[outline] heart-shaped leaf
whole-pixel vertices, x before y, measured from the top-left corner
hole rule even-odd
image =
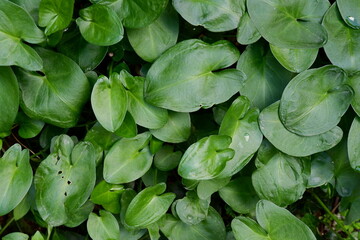
[[[338,66],[350,72],[360,71],[360,42],[360,32],[358,29],[354,29],[348,26],[343,20],[340,14],[336,2],[333,5],[325,15],[322,23],[328,33],[328,40],[324,48],[325,52],[327,56],[333,64]]]
[[[43,74],[32,72],[17,68],[15,72],[18,78],[21,91],[21,107],[28,116],[61,127],[66,128],[74,126],[77,121],[83,106],[88,99],[90,88],[89,83],[85,75],[77,64],[67,57],[61,54],[45,49],[39,48],[37,51],[44,61]]]
[[[248,11],[252,20],[263,37],[270,43],[283,48],[318,48],[323,46],[327,40],[327,33],[320,23],[324,14],[329,7],[329,2],[326,0],[311,1],[307,0],[293,0],[289,2],[285,2],[281,0],[252,0],[247,2]]]
[[[126,211],[125,216],[125,223],[130,226],[138,228],[143,228],[155,222],[165,215],[166,212],[175,198],[175,193],[164,193],[166,189],[166,183],[160,183],[154,186],[146,188],[136,195],[129,205]],[[140,208],[143,211],[139,211]]]
[[[280,120],[278,115],[279,107],[280,102],[279,101],[264,109],[261,113],[259,117],[259,122],[260,128],[265,137],[277,148],[281,151],[287,154],[294,156],[300,157],[309,156],[315,153],[322,152],[328,150],[333,147],[341,141],[343,135],[343,131],[337,126],[326,132],[318,135],[308,136],[304,136],[298,135],[287,130],[284,126]]]
[[[60,135],[55,140],[52,153],[44,160],[41,163],[37,169],[35,176],[36,200],[37,208],[42,218],[51,226],[57,226],[65,224],[72,218],[71,213],[79,209],[86,201],[90,195],[94,187],[96,178],[95,165],[95,154],[93,146],[88,142],[81,142],[74,146],[73,140],[68,135]]]
[[[29,162],[29,154],[28,150],[21,150],[21,146],[19,144],[15,144],[5,152],[5,153],[0,159],[0,178],[2,179],[0,183],[0,189],[2,193],[0,196],[0,217],[8,213],[16,207],[22,200],[26,194],[29,190],[33,179],[33,174],[31,166]]]
[[[212,179],[218,176],[225,167],[227,161],[231,160],[235,156],[235,151],[229,147],[231,143],[231,137],[224,135],[211,135],[211,136],[203,138],[189,147],[184,154],[179,164],[178,172],[180,176],[186,179],[195,180],[207,180]]]
[[[99,78],[93,88],[91,96],[91,100],[92,108],[97,119],[104,128],[110,132],[114,132],[119,129],[122,124],[126,114],[128,105],[127,96],[126,92],[120,80],[118,73],[112,73],[109,79],[107,77],[103,76]]]
[[[279,110],[279,117],[284,126],[290,131],[299,135],[306,136],[312,136],[324,133],[332,129],[339,123],[341,116],[345,113],[349,106],[353,96],[353,92],[351,88],[344,83],[347,81],[347,76],[343,70],[335,66],[328,65],[320,68],[307,70],[297,75],[286,87],[281,98]]]
[[[254,108],[250,108],[250,102],[245,96],[241,96],[234,101],[226,113],[220,126],[219,133],[221,135],[226,135],[231,137],[232,141],[229,147],[235,150],[235,156],[229,161],[226,162],[226,166],[218,177],[221,178],[230,177],[238,172],[249,162],[251,158],[260,146],[263,137],[258,124],[259,109]]]
[[[145,100],[156,106],[180,112],[193,112],[203,107],[208,108],[215,104],[223,102],[227,100],[239,90],[241,83],[245,78],[244,74],[240,71],[233,69],[228,69],[221,71],[216,71],[230,66],[237,61],[239,54],[238,50],[228,41],[219,41],[212,44],[208,44],[199,40],[192,39],[181,42],[168,50],[158,58],[150,68],[145,81]]]
[[[41,0],[39,7],[39,26],[45,27],[45,34],[50,35],[58,31],[65,29],[70,23],[72,19],[73,12],[74,6],[74,0]]]
[[[0,50],[1,54],[0,59],[0,66],[15,65],[22,67],[26,69],[35,71],[42,69],[42,61],[38,54],[29,46],[22,42],[23,41],[34,44],[43,42],[45,39],[43,32],[38,28],[29,13],[17,5],[7,0],[5,0],[0,2],[0,17],[2,23],[0,27],[0,43],[1,41]]]
[[[1,108],[0,121],[0,138],[6,137],[6,136],[10,135],[10,131],[15,120],[18,111],[19,105],[19,88],[17,80],[15,75],[10,67],[0,67],[0,104]]]
[[[118,184],[130,182],[135,180],[139,178],[145,174],[150,168],[153,160],[153,155],[150,151],[149,146],[149,142],[152,135],[148,132],[140,134],[133,138],[124,138],[116,142],[111,148],[107,154],[104,161],[104,168],[103,172],[104,178],[108,183]]]

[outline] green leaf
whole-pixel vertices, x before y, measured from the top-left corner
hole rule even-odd
[[[279,114],[280,119],[284,126],[290,131],[296,134],[304,136],[312,136],[324,133],[335,127],[339,122],[342,116],[348,108],[352,100],[353,92],[351,88],[345,84],[347,77],[345,72],[341,69],[335,66],[328,65],[320,68],[307,70],[294,77],[284,90],[280,103]]]
[[[247,2],[248,12],[256,27],[264,38],[270,43],[283,48],[318,48],[323,46],[327,40],[327,33],[320,23],[324,14],[329,7],[330,3],[326,0],[312,1],[302,0],[287,2],[280,0],[252,0]]]
[[[0,115],[0,138],[6,137],[11,134],[11,129],[16,117],[18,111],[19,105],[19,88],[17,80],[15,75],[10,67],[0,67],[0,104],[1,108]]]
[[[145,100],[156,106],[180,112],[192,112],[202,108],[208,108],[215,104],[221,103],[227,100],[239,90],[242,82],[245,78],[244,74],[240,71],[233,69],[219,70],[230,66],[236,62],[239,57],[239,52],[229,41],[221,41],[211,44],[206,43],[196,39],[191,39],[179,43],[160,56],[149,69],[145,83]]]
[[[189,137],[191,133],[191,122],[190,115],[187,113],[182,113],[170,111],[168,113],[168,120],[166,124],[161,128],[157,129],[150,129],[151,134],[155,136],[157,138],[165,142],[174,143],[178,143],[186,141]]]
[[[222,199],[235,211],[242,214],[247,214],[255,212],[256,203],[258,202],[259,198],[256,193],[251,181],[251,177],[238,177],[229,182],[228,184],[219,190],[219,194]]]
[[[120,232],[119,225],[115,217],[110,213],[106,211],[100,209],[99,216],[94,213],[91,213],[87,222],[87,228],[89,236],[94,240],[113,239],[120,239]]]
[[[338,0],[336,1],[342,17],[343,19],[347,24],[349,26],[355,29],[360,29],[360,5],[358,1],[354,0]]]
[[[81,33],[85,40],[93,44],[101,46],[109,46],[117,43],[123,38],[124,30],[120,20],[115,11],[111,8],[107,6],[96,4],[79,11],[79,18],[76,19],[76,22],[79,27]]]
[[[210,198],[206,199],[200,199],[194,191],[190,191],[186,193],[186,197],[183,198],[176,201],[176,207],[175,205],[177,215],[180,219],[183,222],[190,225],[194,225],[198,224],[202,221],[207,217],[211,199]]]
[[[230,160],[234,157],[235,151],[229,147],[231,143],[231,137],[224,135],[211,135],[211,136],[203,138],[189,147],[184,154],[179,164],[178,170],[178,174],[182,177],[186,179],[195,180],[208,180],[217,177],[226,166],[226,162]]]
[[[101,63],[104,58],[106,54],[108,49],[107,47],[99,46],[92,44],[85,40],[77,29],[73,31],[69,31],[65,32],[60,42],[57,46],[58,51],[63,54],[75,61],[81,68],[84,72],[90,71],[97,67]]]
[[[350,164],[352,168],[358,171],[360,171],[360,148],[359,150],[360,141],[359,137],[360,131],[360,121],[359,117],[355,117],[349,131],[348,140],[348,153]]]
[[[209,30],[213,32],[222,32],[231,30],[237,28],[239,24],[239,20],[242,15],[244,10],[244,6],[243,1],[231,0],[225,0],[221,1],[211,0],[206,1],[196,0],[174,0],[173,4],[175,8],[186,21],[195,26],[202,26]]]
[[[136,195],[134,199],[130,203],[126,211],[125,216],[125,223],[130,226],[138,228],[142,228],[147,226],[159,220],[166,212],[175,198],[175,193],[164,193],[166,189],[166,183],[160,183],[154,186],[146,188]],[[141,209],[141,211],[138,210]]]
[[[286,239],[297,240],[316,240],[315,236],[306,224],[297,218],[285,209],[277,206],[271,202],[266,200],[262,200],[257,203],[256,210],[256,218],[260,225],[260,227],[254,220],[243,217],[238,217],[233,220],[231,224],[236,240],[245,240],[249,239],[260,240],[282,240]]]
[[[29,117],[25,114],[22,112],[18,112],[16,119],[16,121],[19,125],[19,128],[18,133],[21,138],[31,138],[35,137],[40,133],[43,128],[45,124],[43,121],[36,120]]]
[[[347,25],[343,20],[340,14],[336,2],[333,5],[325,15],[322,23],[328,33],[328,40],[324,48],[326,55],[330,59],[331,63],[340,67],[349,72],[354,72],[360,70],[360,50],[360,46],[359,42],[360,38],[360,31],[352,28]]]
[[[154,159],[154,164],[156,168],[162,171],[169,171],[177,167],[180,161],[182,156],[182,152],[178,151],[174,151],[174,147],[171,145],[165,145],[155,154]]]
[[[240,18],[239,27],[238,25],[237,33],[236,38],[237,36],[237,42],[241,43],[239,44],[246,45],[251,44],[257,42],[261,37],[261,36],[254,24],[248,13],[249,12],[244,12],[244,13]]]
[[[318,54],[318,49],[316,48],[310,49],[312,48],[302,49],[293,49],[277,47],[277,46],[270,44],[270,48],[272,53],[277,60],[278,60],[280,64],[288,70],[292,72],[299,73],[303,71],[308,69],[315,61]]]
[[[145,79],[141,77],[134,77],[124,70],[120,74],[120,78],[123,84],[127,91],[128,99],[128,110],[138,125],[151,129],[155,129],[163,127],[167,123],[168,119],[168,113],[165,109],[159,108],[150,104],[144,100],[144,83]]]
[[[343,136],[343,132],[340,128],[336,126],[328,131],[318,135],[308,136],[304,136],[298,135],[287,130],[284,126],[280,120],[278,115],[279,107],[280,102],[279,101],[264,109],[261,113],[259,117],[259,122],[260,128],[264,135],[276,148],[285,153],[293,156],[302,157],[311,155],[315,153],[322,152],[330,149],[340,142]]]
[[[30,199],[30,194],[27,194],[21,201],[13,210],[14,220],[17,221],[24,217],[29,211],[31,206],[30,207],[31,202],[29,202],[33,199]],[[29,192],[31,191],[30,189]]]
[[[310,175],[310,163],[309,159],[296,158],[291,156],[286,155],[280,152],[278,153],[270,157],[270,158],[266,164],[262,166],[252,173],[252,182],[256,192],[260,198],[269,200],[280,206],[285,206],[293,203],[301,198],[306,189],[308,176]]]
[[[97,119],[104,128],[110,132],[114,132],[119,129],[122,124],[126,114],[128,105],[127,96],[126,92],[120,80],[118,73],[112,73],[110,78],[103,76],[99,78],[93,88],[91,96],[91,102],[92,108]]]
[[[145,27],[141,28],[127,29],[127,34],[129,41],[131,45],[139,56],[146,61],[152,62],[162,54],[166,50],[176,44],[179,31],[179,22],[177,14],[172,7],[168,7],[160,16],[160,17],[150,24]]]
[[[113,184],[107,183],[107,182],[103,180],[103,181],[99,182],[94,189],[91,194],[90,200],[94,203],[103,206],[105,210],[106,210],[112,213],[116,214],[120,213],[120,203],[121,195],[125,189],[122,185]]]
[[[257,203],[256,210],[256,214],[257,220],[262,228],[268,233],[270,239],[279,240],[285,239],[300,240],[305,240],[303,239],[312,240],[316,240],[314,235],[307,225],[293,215],[287,210],[283,208],[276,206],[273,202],[262,200]]]
[[[334,175],[334,164],[330,156],[324,152],[323,153],[319,153],[312,156],[311,163],[311,173],[308,179],[308,186],[306,187],[310,187],[312,188],[321,186],[329,182],[333,179]]]
[[[41,216],[50,226],[57,226],[65,224],[72,218],[71,214],[78,210],[86,201],[94,188],[96,176],[95,167],[95,154],[93,146],[88,142],[81,142],[75,145],[72,139],[66,135],[60,135],[55,140],[52,153],[44,160],[40,164],[36,171],[35,177],[36,199],[36,205]]]
[[[45,239],[42,234],[38,231],[36,231],[36,232],[31,238],[31,240],[45,240]]]
[[[39,27],[45,27],[45,34],[50,35],[58,31],[65,29],[70,23],[72,19],[73,12],[74,6],[74,0],[41,0],[39,7]]]
[[[21,106],[25,113],[30,117],[36,119],[64,128],[72,127],[76,124],[83,106],[88,99],[90,88],[89,83],[85,75],[77,64],[70,59],[63,55],[49,50],[39,48],[37,51],[44,61],[43,74],[32,72],[17,68],[15,72],[18,78],[21,91]]]
[[[206,219],[195,225],[189,225],[181,221],[176,219],[172,215],[167,215],[163,220],[160,225],[161,230],[168,239],[177,240],[185,240],[183,239],[192,240],[225,240],[226,236],[225,226],[223,220],[220,215],[215,209],[210,206]]]
[[[68,213],[68,221],[64,224],[66,227],[73,228],[78,226],[87,220],[90,214],[93,210],[95,205],[92,202],[88,201],[87,202],[78,208]]]
[[[21,150],[21,146],[19,144],[15,144],[6,151],[4,155],[0,159],[0,178],[2,179],[0,183],[0,189],[2,189],[2,192],[0,196],[0,216],[5,215],[14,209],[22,200],[26,194],[29,190],[33,179],[33,174],[31,166],[29,162],[29,154],[28,150]]]
[[[119,129],[115,132],[116,135],[127,138],[131,138],[136,136],[137,134],[137,126],[134,119],[129,112],[127,112],[124,119],[122,124]]]
[[[250,108],[250,102],[245,96],[240,96],[235,100],[227,111],[220,126],[219,133],[221,135],[227,135],[231,137],[232,141],[229,147],[235,150],[235,156],[225,164],[227,165],[218,177],[221,178],[230,177],[238,172],[249,162],[251,158],[260,146],[263,137],[258,124],[259,109],[254,108]]]
[[[38,14],[40,2],[42,0],[12,0],[10,1],[25,9],[31,16],[35,21],[36,22],[38,22]]]
[[[104,178],[108,183],[118,184],[130,182],[135,180],[139,178],[145,174],[150,168],[153,160],[153,155],[150,151],[149,146],[149,142],[152,135],[148,132],[140,134],[133,138],[124,138],[116,142],[111,148],[107,154],[104,161],[104,168],[103,172]]]
[[[230,177],[226,178],[215,178],[215,179],[199,181],[197,188],[197,194],[199,198],[204,200],[206,199],[210,199],[211,195],[216,192],[223,188],[223,187],[229,183],[230,179]]]
[[[271,52],[265,41],[260,41],[247,47],[246,50],[241,55],[237,64],[237,68],[245,73],[247,77],[245,81],[243,81],[239,90],[240,90],[241,95],[248,97],[252,105],[262,109],[281,98],[283,90],[290,80],[292,75],[289,71],[282,67],[274,57]]]
[[[360,116],[360,84],[358,84],[360,80],[360,71],[355,73],[354,73],[349,76],[347,84],[352,88],[354,93],[353,98],[351,103],[353,110],[358,114],[356,115]]]
[[[2,53],[0,57],[0,66],[16,65],[26,69],[35,71],[41,69],[43,62],[37,53],[29,46],[22,42],[24,41],[33,44],[44,42],[45,38],[43,32],[38,28],[29,13],[19,6],[6,0],[0,1],[0,18],[2,23],[0,26],[0,52]]]
[[[9,234],[8,234],[1,239],[4,240],[28,240],[29,238],[30,237],[26,234],[18,232],[14,232]]]

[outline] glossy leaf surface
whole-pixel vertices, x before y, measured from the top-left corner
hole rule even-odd
[[[106,211],[100,209],[99,216],[94,213],[91,213],[87,222],[87,226],[88,232],[90,236],[93,240],[114,239],[119,239],[120,233],[119,225],[115,217],[110,213]]]

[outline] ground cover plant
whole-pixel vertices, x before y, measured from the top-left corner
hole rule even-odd
[[[360,226],[360,2],[356,0],[171,0],[0,0],[0,237],[5,240],[70,240],[74,239],[115,240],[160,239],[183,240],[270,240],[358,239]]]

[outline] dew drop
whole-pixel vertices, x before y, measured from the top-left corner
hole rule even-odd
[[[247,132],[244,136],[246,142],[248,142],[250,138],[250,136]]]
[[[352,21],[356,20],[355,19],[354,17],[350,16],[347,18]]]

